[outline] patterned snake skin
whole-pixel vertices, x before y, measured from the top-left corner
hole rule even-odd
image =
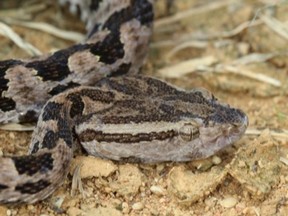
[[[60,186],[67,175],[73,154],[73,143],[80,142],[89,154],[110,159],[143,162],[178,161],[188,161],[207,157],[238,140],[244,133],[248,124],[248,118],[242,111],[221,103],[209,92],[202,90],[185,91],[153,78],[137,75],[146,55],[150,38],[153,18],[153,0],[61,0],[62,4],[69,3],[71,9],[80,8],[81,16],[87,23],[88,32],[86,41],[48,55],[26,60],[6,60],[0,62],[0,123],[34,121],[38,119],[37,127],[33,133],[28,155],[24,156],[0,157],[0,203],[7,204],[33,203],[46,198]]]

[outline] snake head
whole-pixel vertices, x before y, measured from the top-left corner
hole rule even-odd
[[[191,115],[182,117],[187,121],[179,130],[179,134],[182,139],[191,148],[187,148],[188,154],[192,158],[206,158],[214,154],[227,146],[231,145],[242,137],[246,130],[249,123],[247,115],[242,110],[231,107],[227,104],[218,101],[211,93],[204,89],[197,89],[190,92],[191,96],[195,98],[190,100],[191,101],[190,105]]]

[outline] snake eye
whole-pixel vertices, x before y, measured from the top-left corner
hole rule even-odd
[[[198,87],[199,88],[195,88],[190,91],[193,93],[199,94],[208,100],[217,100],[212,93],[208,91],[208,90],[204,88]]]
[[[199,127],[198,129],[197,125],[193,124],[186,124],[184,125],[180,128],[179,133],[180,137],[185,141],[190,141],[199,137]]]

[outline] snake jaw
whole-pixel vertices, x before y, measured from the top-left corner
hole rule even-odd
[[[193,146],[190,151],[195,151],[197,154],[190,153],[196,158],[200,159],[209,157],[228,146],[232,145],[233,143],[237,141],[242,137],[245,132],[247,128],[249,123],[247,115],[242,111],[238,109],[231,108],[231,107],[226,105],[220,107],[218,111],[220,110],[221,112],[216,111],[218,118],[211,118],[212,120],[207,123],[205,120],[198,118],[197,121],[199,128],[199,136],[194,140],[192,140],[190,146]],[[222,116],[218,113],[223,113],[223,109],[229,111],[229,113],[225,112]],[[212,116],[215,117],[215,112]],[[234,121],[231,121],[232,117]]]

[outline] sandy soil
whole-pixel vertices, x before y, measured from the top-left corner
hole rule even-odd
[[[250,124],[246,134],[241,140],[213,157],[206,160],[187,163],[166,163],[151,165],[118,163],[77,154],[71,168],[71,172],[62,187],[48,199],[36,204],[11,207],[0,206],[0,215],[128,215],[258,215],[288,215],[287,201],[288,197],[287,189],[288,181],[287,165],[288,149],[288,125],[287,92],[288,86],[287,35],[288,4],[268,0],[242,1],[214,1],[176,0],[167,13],[164,1],[158,0],[156,9],[157,17],[149,58],[143,70],[144,73],[164,79],[182,88],[191,89],[195,87],[203,87],[208,89],[220,100],[242,109],[249,117]],[[12,10],[0,10],[0,17],[24,17],[28,19],[49,23],[60,28],[83,32],[83,27],[80,22],[57,6],[39,1],[22,1],[21,11],[17,9],[18,5],[13,0],[8,3],[2,3],[1,8],[5,6]],[[20,36],[43,52],[50,52],[74,44],[43,32],[14,25],[10,25]],[[32,132],[16,132],[0,130],[0,152],[6,155],[13,154],[25,154]],[[1,37],[0,44],[0,59],[30,57],[27,53],[19,48],[9,39]],[[34,7],[34,11],[26,11]]]

